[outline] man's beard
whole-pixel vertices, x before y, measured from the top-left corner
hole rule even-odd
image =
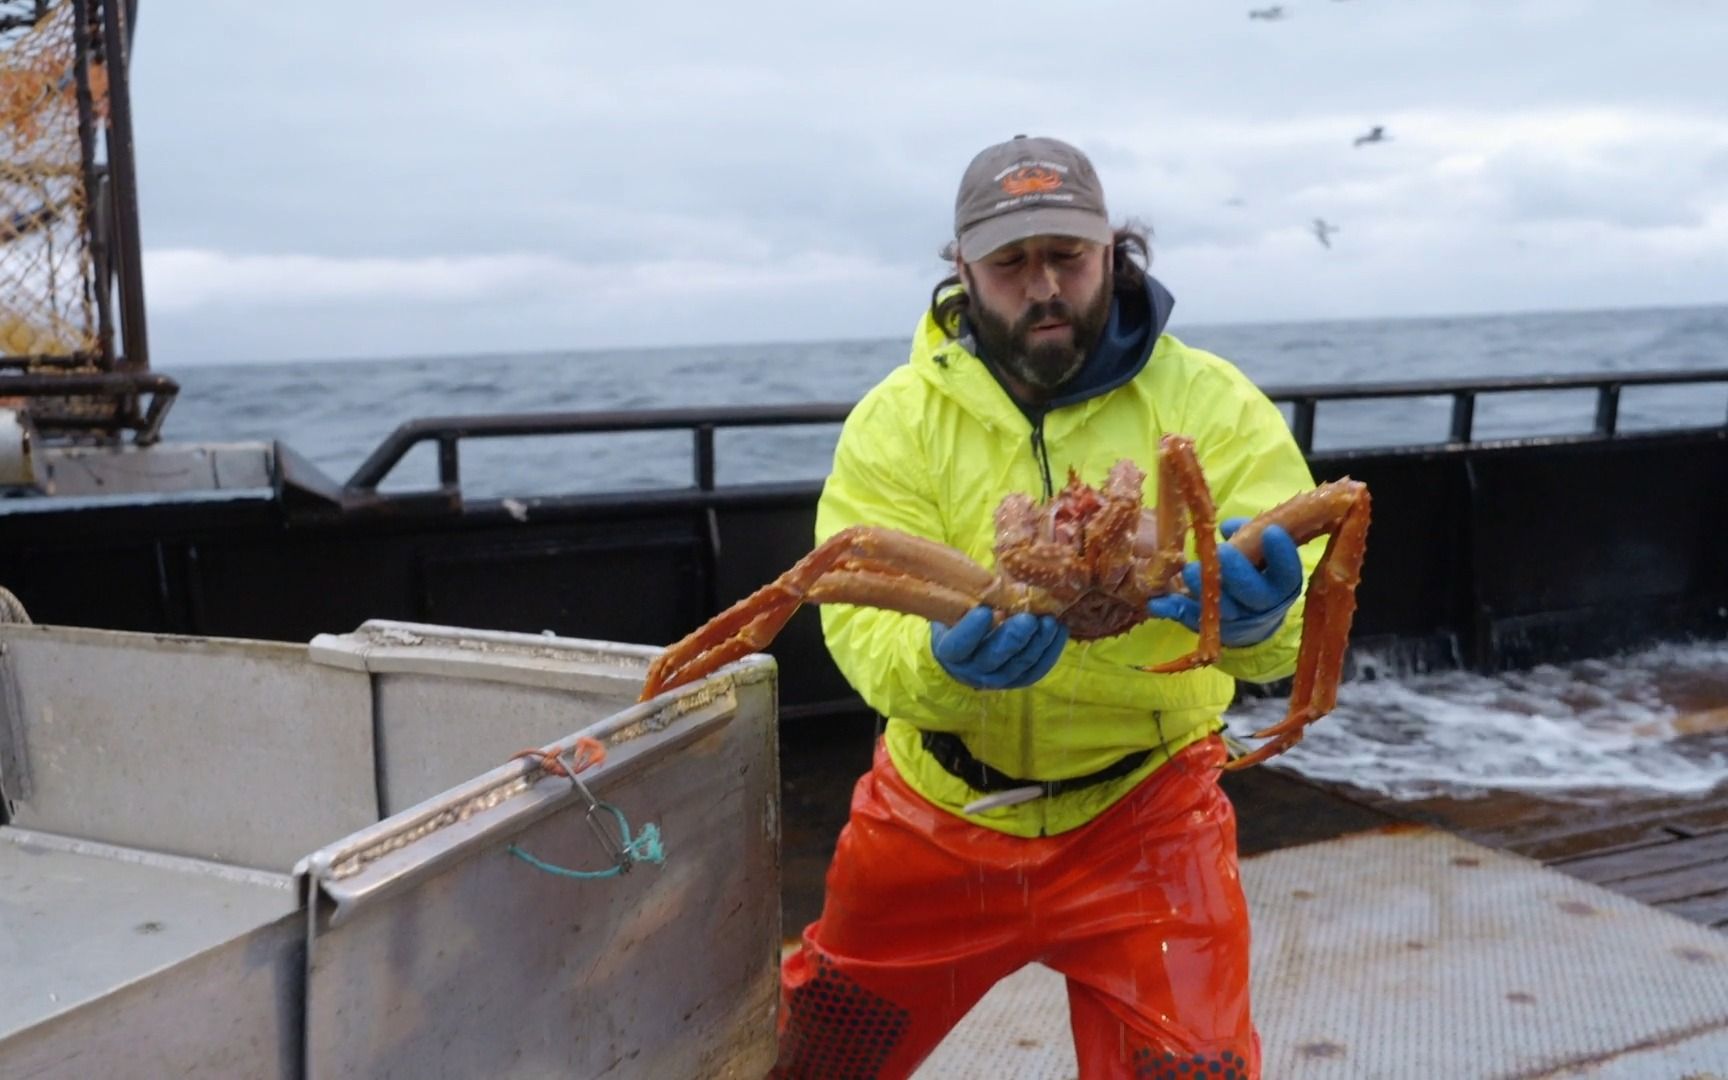
[[[1092,302],[1082,312],[1060,299],[1034,304],[1012,325],[977,301],[977,289],[969,290],[973,300],[967,313],[982,357],[1000,367],[1007,375],[1036,390],[1048,392],[1058,389],[1079,371],[1103,333],[1108,320],[1113,291],[1111,279],[1105,278]],[[1028,339],[1033,326],[1055,319],[1069,324],[1071,340],[1031,343]]]

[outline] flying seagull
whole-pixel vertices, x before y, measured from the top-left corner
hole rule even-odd
[[[1262,9],[1249,9],[1248,18],[1270,21],[1282,19],[1286,13],[1280,4]]]
[[[1331,234],[1340,231],[1340,227],[1328,224],[1323,218],[1316,217],[1313,221],[1311,229],[1321,244],[1329,250],[1332,246],[1329,238]]]
[[[1390,137],[1386,135],[1384,126],[1375,125],[1365,134],[1357,136],[1353,142],[1353,146],[1359,147],[1365,144],[1388,141]]]

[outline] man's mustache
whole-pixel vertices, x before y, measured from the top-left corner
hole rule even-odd
[[[1035,326],[1043,322],[1060,321],[1072,324],[1076,321],[1075,312],[1071,305],[1060,299],[1035,304],[1015,324],[1014,333],[1019,336],[1024,336]]]

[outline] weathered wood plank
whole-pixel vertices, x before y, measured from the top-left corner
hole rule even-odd
[[[1720,893],[1659,905],[1662,910],[1693,922],[1728,931],[1728,890]]]
[[[1475,832],[1465,834],[1469,839],[1547,863],[1573,858],[1633,850],[1675,839],[1661,819],[1617,824],[1589,831],[1556,835],[1518,843],[1509,843],[1491,833]]]
[[[1400,802],[1342,784],[1320,785],[1380,813],[1406,821],[1445,829],[1480,844],[1535,859],[1558,870],[1705,925],[1728,927],[1728,824],[1728,783],[1702,795],[1625,797],[1592,803],[1507,792],[1471,798],[1433,798]]]
[[[1547,814],[1508,827],[1486,822],[1475,829],[1503,838],[1502,846],[1530,853],[1542,850],[1566,850],[1581,853],[1592,847],[1625,841],[1618,839],[1640,829],[1681,829],[1689,833],[1705,833],[1728,825],[1728,790],[1721,790],[1701,798],[1665,798],[1640,800],[1604,806],[1569,806],[1563,803],[1551,804]]]
[[[1675,830],[1690,835],[1701,835],[1719,831],[1728,830],[1728,802],[1707,807],[1678,816],[1671,825]]]
[[[1607,885],[1624,879],[1715,863],[1723,864],[1718,870],[1728,877],[1728,830],[1693,838],[1669,837],[1666,841],[1619,851],[1555,860],[1549,864],[1570,875],[1594,883]]]
[[[1728,891],[1728,863],[1717,862],[1622,880],[1614,883],[1611,887],[1614,892],[1651,904],[1657,904],[1688,899]]]

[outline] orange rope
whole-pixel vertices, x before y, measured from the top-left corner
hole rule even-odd
[[[572,754],[572,767],[566,766],[562,758],[562,752],[556,749],[532,749],[520,751],[512,756],[512,760],[524,758],[534,758],[542,771],[547,774],[570,779],[576,774],[603,763],[606,755],[605,746],[597,740],[586,736],[578,736]]]

